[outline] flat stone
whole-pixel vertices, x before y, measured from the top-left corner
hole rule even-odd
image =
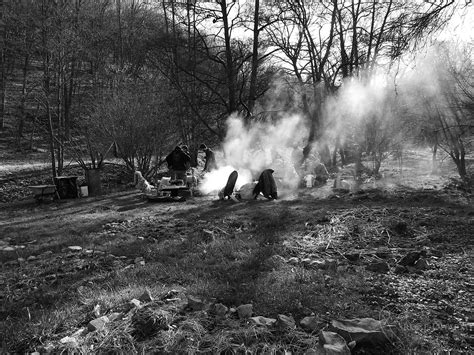
[[[30,255],[27,259],[27,261],[33,261],[37,259],[37,257],[33,255]]]
[[[408,253],[404,256],[398,261],[398,264],[404,266],[414,266],[417,260],[421,257],[426,255],[426,252],[424,251],[413,251]]]
[[[419,258],[415,263],[414,267],[419,270],[426,270],[430,268],[429,264],[427,260],[423,258]]]
[[[251,317],[253,313],[253,305],[251,304],[245,304],[237,307],[237,312],[240,320],[241,319],[246,319]]]
[[[19,258],[16,260],[20,263],[25,262],[25,259],[20,257],[21,258]]]
[[[277,317],[277,322],[276,326],[281,329],[296,329],[296,325],[295,321],[293,317],[280,314]]]
[[[6,252],[11,251],[13,251],[17,250],[13,247],[9,246],[6,247],[5,248],[4,246],[3,251],[8,251]]]
[[[251,317],[250,320],[251,321],[256,325],[261,326],[273,326],[275,323],[276,325],[277,320],[273,318],[268,318],[261,316],[257,316],[255,317]]]
[[[328,331],[321,331],[319,334],[319,344],[323,351],[322,354],[341,355],[350,355],[351,351],[347,345],[345,340],[343,337],[336,333]]]
[[[69,246],[68,249],[72,251],[81,251],[82,249],[82,247],[80,246]]]
[[[308,317],[304,317],[300,322],[300,326],[301,325],[303,329],[310,331],[316,331],[320,329],[321,328],[321,324],[319,318],[314,316],[306,316]]]
[[[219,317],[224,317],[227,313],[230,310],[226,306],[220,303],[218,303],[214,305],[212,310],[215,315]]]
[[[139,298],[140,301],[143,302],[147,303],[148,302],[152,302],[154,300],[149,290],[145,290],[144,292]]]
[[[381,322],[372,318],[357,318],[353,319],[349,319],[333,320],[330,326],[330,330],[335,332],[342,336],[347,341],[354,341],[358,344],[373,346],[376,345],[382,345],[388,341],[387,337],[383,331]]]
[[[408,269],[404,266],[400,265],[396,265],[394,271],[395,274],[400,274],[407,273],[408,271]]]
[[[107,316],[102,316],[93,320],[88,323],[88,330],[92,332],[95,331],[99,331],[104,329],[109,320]]]

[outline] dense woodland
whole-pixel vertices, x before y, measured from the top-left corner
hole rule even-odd
[[[438,36],[451,21],[461,21],[472,6],[462,1],[298,1],[274,1],[44,0],[4,0],[0,2],[1,24],[1,88],[0,125],[15,137],[18,150],[33,149],[37,141],[48,142],[53,175],[61,174],[65,155],[75,156],[84,168],[99,168],[103,160],[113,154],[123,159],[130,170],[139,169],[149,176],[160,166],[164,155],[178,143],[188,144],[196,165],[197,147],[204,141],[216,146],[226,137],[226,118],[235,113],[248,124],[278,120],[289,114],[299,114],[307,123],[307,136],[301,147],[304,158],[316,151],[328,167],[368,157],[373,160],[375,173],[386,155],[398,151],[408,142],[432,147],[434,161],[438,149],[444,149],[454,161],[462,178],[468,179],[465,158],[472,148],[474,94],[473,89],[472,50],[468,44],[450,41]],[[355,121],[353,108],[335,111],[330,104],[340,108],[351,82],[368,87],[376,75],[382,75],[387,94],[379,101],[363,98],[365,107]],[[402,85],[400,63],[424,51],[431,52],[430,62],[437,71],[426,68],[424,85]]]

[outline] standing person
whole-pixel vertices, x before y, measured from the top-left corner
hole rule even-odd
[[[190,163],[190,156],[177,145],[174,150],[166,157],[166,161],[171,175],[171,180],[175,180],[180,179],[186,184],[186,172]]]
[[[208,172],[209,172],[216,169],[217,167],[215,156],[215,153],[209,148],[204,144],[201,144],[199,149],[205,152],[205,165],[203,171]]]

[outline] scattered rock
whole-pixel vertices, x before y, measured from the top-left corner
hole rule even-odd
[[[357,345],[379,346],[385,344],[388,340],[382,329],[382,323],[379,321],[372,318],[357,318],[353,319],[332,320],[330,330],[335,332],[342,336],[347,341],[356,341]]]
[[[129,301],[129,304],[136,308],[140,309],[141,308],[142,308],[141,302],[140,301],[136,299],[133,299]]]
[[[399,274],[407,273],[408,271],[408,269],[404,266],[400,265],[396,265],[395,270],[394,268],[394,273]]]
[[[280,329],[284,330],[291,329],[296,329],[296,325],[295,321],[293,317],[280,314],[277,317],[277,321],[276,326]]]
[[[188,296],[187,299],[188,303],[187,304],[187,308],[191,309],[193,311],[198,311],[202,310],[206,308],[206,303],[204,302],[199,298],[191,296]]]
[[[69,246],[68,249],[72,251],[81,251],[82,249],[82,247],[80,246]]]
[[[256,325],[261,326],[268,326],[266,327],[273,326],[275,323],[276,325],[277,320],[273,318],[268,318],[261,316],[257,316],[255,317],[251,317],[250,320],[251,321]]]
[[[410,252],[401,258],[398,262],[399,265],[406,266],[414,266],[416,262],[420,257],[425,256],[426,252],[422,251],[414,251]]]
[[[240,320],[241,319],[246,319],[251,317],[253,312],[253,305],[251,304],[245,304],[237,307],[237,312]]]
[[[30,255],[27,259],[27,261],[33,261],[37,259],[37,257],[33,255]]]
[[[20,257],[20,258],[17,259],[18,263],[22,263],[26,260],[25,259]]]
[[[224,318],[228,311],[228,307],[220,303],[216,303],[218,304],[214,304],[212,310],[215,315],[220,318]]]
[[[67,345],[71,347],[78,347],[78,342],[76,338],[74,337],[67,336],[60,339],[60,343],[63,344]]]
[[[336,333],[328,331],[321,331],[319,334],[319,344],[323,351],[322,350],[321,354],[335,355],[337,354],[344,355],[350,355],[351,351],[347,345],[345,340],[343,337]]]
[[[315,331],[319,330],[321,328],[321,324],[318,318],[318,317],[313,316],[309,316],[304,318],[300,321],[300,324],[302,327],[304,329],[312,332]]]
[[[147,303],[148,302],[152,302],[154,300],[149,290],[145,290],[143,294],[139,297],[139,301]]]
[[[414,267],[419,270],[425,270],[429,269],[429,265],[428,261],[424,258],[420,258],[415,262]]]
[[[390,269],[389,265],[385,262],[375,262],[366,266],[366,270],[374,272],[382,273],[386,273],[390,271]]]
[[[87,328],[88,326],[88,330],[92,332],[95,331],[99,331],[104,329],[109,320],[107,316],[102,316],[100,317],[95,319],[89,322]]]
[[[17,250],[13,247],[9,246],[6,247],[5,248],[4,246],[3,251],[8,251],[6,252],[11,251],[13,251]]]

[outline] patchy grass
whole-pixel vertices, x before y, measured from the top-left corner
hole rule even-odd
[[[428,190],[389,185],[367,188],[359,194],[329,194],[316,198],[313,191],[301,192],[297,199],[277,202],[257,201],[238,203],[199,198],[180,204],[149,204],[133,191],[114,192],[102,197],[38,204],[28,199],[2,206],[0,214],[0,259],[2,263],[0,325],[3,335],[2,352],[63,351],[79,352],[174,353],[302,353],[316,346],[318,330],[326,328],[332,319],[370,317],[383,321],[391,342],[388,353],[472,352],[472,230],[474,211],[471,194],[449,189]],[[220,303],[231,309],[251,302],[254,314],[274,318],[281,313],[296,319],[297,329],[280,329],[257,326],[239,318],[232,312],[219,319],[208,309],[190,310],[187,306],[187,296],[199,297],[207,305]],[[123,317],[111,323],[103,330],[81,334],[76,344],[60,343],[61,338],[72,335],[97,317],[96,308],[102,316],[118,311]],[[420,273],[395,273],[396,262],[410,251],[424,251],[429,267]],[[140,296],[146,289],[156,298],[142,309],[130,308],[129,301]],[[303,330],[298,322],[305,316],[317,316],[320,325],[312,332]],[[367,264],[385,262],[391,269],[386,274],[367,271]],[[81,251],[69,250],[72,245],[83,247]],[[369,348],[358,353],[372,353]]]

